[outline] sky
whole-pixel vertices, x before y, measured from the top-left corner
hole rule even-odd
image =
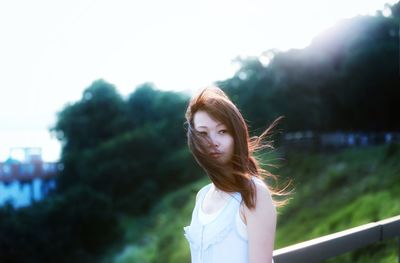
[[[185,0],[150,0],[144,1],[112,0],[70,0],[66,1],[42,0],[0,1],[0,161],[4,161],[10,154],[20,160],[23,154],[18,150],[9,150],[13,147],[41,147],[43,159],[47,161],[58,161],[61,145],[48,131],[55,124],[57,115],[66,105],[80,99],[83,91],[95,80],[101,78],[115,85],[123,97],[133,92],[136,86],[145,82],[153,82],[158,89],[190,92],[232,76],[237,68],[233,62],[236,57],[259,56],[264,51],[274,48],[284,51],[293,48],[305,48],[316,34],[334,25],[338,20],[359,15],[374,15],[377,10],[384,10],[386,2],[392,4],[398,1],[384,0],[309,0],[297,1],[267,0],[203,0],[199,1]]]

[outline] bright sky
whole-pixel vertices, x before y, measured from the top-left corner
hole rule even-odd
[[[83,90],[100,77],[115,85],[123,96],[131,93],[138,84],[150,81],[162,90],[193,90],[230,77],[234,71],[233,59],[238,56],[257,55],[273,47],[281,50],[306,47],[315,35],[335,23],[339,19],[364,14],[375,14],[376,10],[384,10],[384,4],[397,2],[389,0],[307,0],[299,1],[265,0],[167,0],[127,1],[83,0],[55,1],[51,0],[18,0],[0,2],[0,142],[0,162],[8,157],[10,147],[31,146],[42,147],[43,158],[48,161],[58,160],[61,145],[51,137],[47,129],[55,123],[57,113],[67,103],[80,99]]]

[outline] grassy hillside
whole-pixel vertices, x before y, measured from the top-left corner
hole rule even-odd
[[[386,145],[374,147],[351,149],[329,154],[291,153],[286,154],[282,163],[283,167],[278,170],[280,177],[292,177],[295,190],[289,205],[279,210],[278,222],[275,249],[370,222],[379,220],[400,214],[400,204],[398,197],[400,193],[400,145]],[[121,220],[121,226],[125,232],[126,244],[115,249],[105,261],[118,263],[137,262],[170,262],[190,262],[189,247],[184,237],[182,228],[189,224],[196,191],[209,182],[206,178],[170,194],[159,203],[148,217]],[[384,243],[375,244],[369,247],[329,260],[329,262],[394,262],[397,255],[396,243],[392,240]]]

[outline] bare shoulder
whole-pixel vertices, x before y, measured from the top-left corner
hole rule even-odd
[[[245,214],[247,222],[247,229],[249,245],[249,262],[271,262],[273,253],[274,244],[276,227],[276,211],[273,203],[271,194],[266,184],[257,182],[262,180],[257,179],[255,183],[256,193],[256,203],[254,209],[245,208]]]
[[[252,217],[263,218],[265,219],[267,217],[270,219],[275,219],[276,215],[276,210],[274,205],[273,202],[271,193],[267,186],[261,179],[257,179],[255,183],[256,197],[256,201],[255,208],[253,209],[248,209],[245,205],[244,210],[244,211],[246,219],[248,219]]]
[[[273,205],[271,192],[265,183],[265,182],[259,179],[259,182],[256,181],[255,185],[256,191],[257,200],[256,201],[256,207],[259,202],[266,202],[271,204],[272,205]]]

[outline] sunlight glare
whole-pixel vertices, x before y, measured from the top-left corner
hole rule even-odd
[[[259,56],[259,60],[261,64],[265,67],[267,67],[272,60],[274,56],[274,52],[270,50],[269,50],[265,52],[264,52]]]
[[[383,16],[388,17],[392,15],[392,14],[391,10],[389,6],[385,5],[385,7],[382,12]]]

